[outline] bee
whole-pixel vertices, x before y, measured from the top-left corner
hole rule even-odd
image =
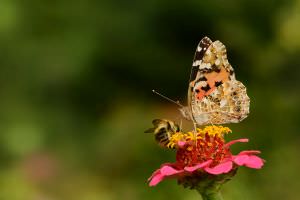
[[[170,141],[171,136],[177,132],[181,131],[180,130],[180,127],[172,121],[165,119],[154,119],[151,123],[155,126],[152,128],[150,128],[144,132],[147,133],[154,133],[154,136],[156,141],[160,146],[169,148],[167,146],[167,145]]]

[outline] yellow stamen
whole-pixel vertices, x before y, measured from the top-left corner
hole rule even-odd
[[[189,146],[187,149],[188,151],[192,151],[193,150],[193,146]]]
[[[188,141],[195,141],[199,139],[203,139],[204,138],[206,134],[211,137],[218,137],[222,139],[224,135],[233,132],[227,127],[220,126],[210,125],[212,126],[207,126],[202,129],[198,128],[197,129],[197,133],[191,132],[183,133],[185,132],[178,132],[172,135],[168,144],[167,145],[168,148],[172,148],[176,147],[179,141],[185,142]]]

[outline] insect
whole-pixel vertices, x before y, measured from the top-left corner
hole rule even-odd
[[[151,123],[155,126],[145,131],[145,133],[154,133],[155,139],[158,144],[163,147],[167,147],[167,145],[170,141],[170,137],[177,132],[181,131],[180,130],[179,126],[172,121],[165,119],[154,119]]]
[[[250,100],[246,92],[246,87],[241,82],[236,80],[234,70],[227,59],[226,47],[218,40],[213,42],[208,37],[204,37],[199,43],[196,50],[193,61],[190,77],[188,91],[188,105],[184,107],[180,105],[181,106],[180,111],[186,119],[193,121],[195,126],[199,126],[209,124],[215,124],[236,123],[246,118],[249,113]]]

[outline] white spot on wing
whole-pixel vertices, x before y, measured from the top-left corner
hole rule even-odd
[[[202,60],[197,60],[193,62],[193,66],[197,66],[201,65]]]
[[[210,101],[206,98],[203,98],[202,101],[203,103],[208,104],[209,102]]]
[[[201,82],[197,82],[194,88],[203,87],[204,85],[204,88],[207,84],[207,82],[205,81],[199,81]]]
[[[222,99],[220,102],[220,106],[221,108],[225,106],[227,104],[227,100],[226,99]]]
[[[201,63],[199,67],[199,69],[211,68],[211,64],[209,63]]]

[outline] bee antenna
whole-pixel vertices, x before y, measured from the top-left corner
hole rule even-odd
[[[161,94],[154,90],[152,90],[152,92],[167,100],[173,103],[174,103],[180,107],[185,107],[178,102],[180,101],[175,101]]]

